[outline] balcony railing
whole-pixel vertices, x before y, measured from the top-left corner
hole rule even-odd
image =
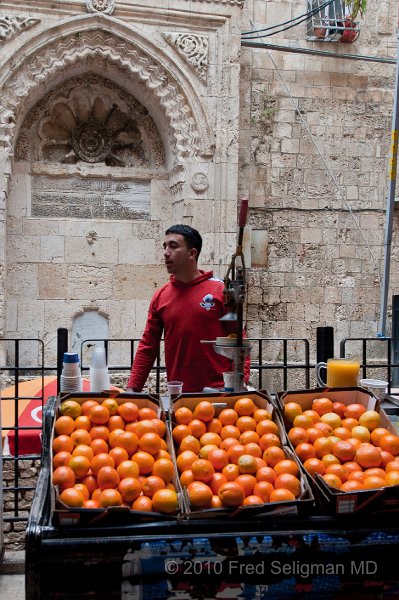
[[[324,0],[307,0],[307,10],[310,15],[307,24],[307,34],[306,39],[309,41],[351,43],[355,41],[359,35],[360,31],[359,22],[351,19],[348,11],[343,0],[334,0],[331,2]]]

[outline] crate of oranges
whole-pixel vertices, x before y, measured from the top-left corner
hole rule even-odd
[[[314,506],[313,495],[294,454],[288,446],[283,427],[278,414],[271,404],[267,396],[259,392],[245,392],[210,396],[198,395],[183,395],[174,402],[170,425],[176,457],[176,463],[188,518],[216,518],[233,513],[241,517],[253,514],[297,514]]]
[[[335,514],[375,511],[398,510],[399,504],[399,437],[392,423],[384,411],[380,409],[378,400],[364,388],[352,388],[347,390],[341,389],[320,389],[278,393],[278,400],[283,419],[288,440],[310,481],[321,508],[324,512]]]
[[[52,479],[54,494],[54,514],[59,523],[70,521],[70,516],[65,514],[65,510],[79,514],[78,521],[88,523],[92,518],[98,523],[98,516],[105,511],[113,515],[113,524],[117,518],[124,520],[175,519],[181,512],[181,490],[176,471],[170,434],[155,398],[145,394],[122,393],[112,397],[104,397],[91,393],[75,393],[57,400],[51,443],[52,453]]]

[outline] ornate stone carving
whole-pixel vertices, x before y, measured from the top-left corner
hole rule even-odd
[[[207,78],[208,55],[209,45],[209,41],[207,36],[189,33],[164,33],[163,35],[168,42],[172,45],[185,60],[188,63],[194,67],[200,79],[205,83]]]
[[[89,12],[100,12],[104,14],[112,14],[114,10],[115,6],[115,0],[86,0],[86,5]]]
[[[12,17],[4,15],[0,15],[0,43],[3,43],[11,39],[22,32],[32,27],[36,24],[40,22],[40,19],[30,18],[16,17]]]
[[[170,137],[175,140],[175,158],[183,158],[208,155],[212,152],[213,136],[201,120],[200,125],[206,138],[201,140],[193,113],[183,90],[156,60],[130,43],[122,40],[109,33],[99,30],[82,32],[78,38],[74,35],[59,40],[40,49],[35,56],[19,62],[9,81],[5,82],[7,99],[3,104],[15,112],[14,119],[22,107],[21,99],[30,95],[31,90],[42,82],[55,78],[63,69],[67,70],[72,64],[81,62],[100,61],[118,68],[123,72],[124,78],[133,77],[137,79],[150,90],[152,95],[157,98],[169,123]],[[3,129],[0,124],[0,137]]]
[[[209,186],[208,179],[206,174],[202,172],[197,172],[195,173],[194,173],[191,179],[191,187],[198,193],[204,192],[208,187]]]

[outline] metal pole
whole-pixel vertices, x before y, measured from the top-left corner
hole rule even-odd
[[[399,104],[398,100],[399,88],[399,21],[398,23],[397,34],[398,46],[395,91],[392,124],[392,137],[390,167],[390,176],[387,200],[386,219],[384,241],[384,263],[383,278],[381,284],[381,298],[380,321],[378,337],[386,337],[386,328],[387,306],[390,272],[391,245],[392,239],[393,220],[394,212],[397,165],[398,139],[399,115]]]

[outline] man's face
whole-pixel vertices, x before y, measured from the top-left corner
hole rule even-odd
[[[168,273],[175,275],[191,265],[193,260],[195,261],[196,251],[195,249],[189,249],[183,236],[179,234],[167,234],[163,243],[164,253],[164,260]]]

